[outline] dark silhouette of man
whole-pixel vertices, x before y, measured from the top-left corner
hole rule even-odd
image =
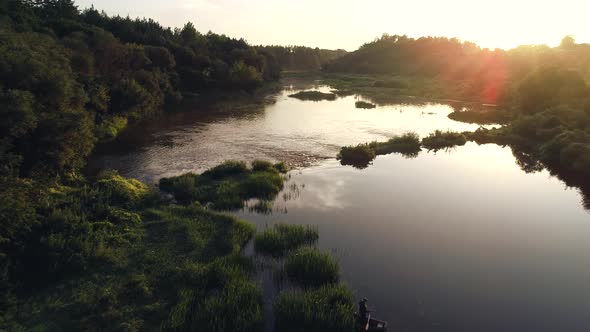
[[[366,324],[368,319],[368,315],[367,302],[368,302],[367,298],[363,298],[359,303],[359,322],[362,324]]]

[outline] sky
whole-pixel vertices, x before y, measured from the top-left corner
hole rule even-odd
[[[188,21],[192,21],[200,32],[210,31],[238,38],[243,38],[253,45],[301,45],[332,49],[342,48],[351,51],[383,34],[405,34],[412,37],[429,36],[455,37],[467,41],[472,41],[486,48],[510,48],[525,44],[542,44],[557,45],[565,35],[573,35],[578,42],[590,42],[590,27],[587,22],[590,15],[590,0],[381,0],[158,0],[76,0],[76,4],[82,9],[93,5],[97,9],[124,16],[152,18],[165,26],[181,27]]]

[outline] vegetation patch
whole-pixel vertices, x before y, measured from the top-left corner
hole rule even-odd
[[[441,149],[452,148],[452,147],[465,145],[467,141],[466,136],[460,133],[449,131],[444,132],[439,130],[434,131],[436,132],[430,134],[422,140],[422,146],[429,150],[434,150],[436,151]]]
[[[362,101],[358,101],[356,102],[355,103],[355,107],[361,109],[372,109],[376,108],[376,105],[374,104]]]
[[[336,158],[340,161],[342,165],[351,165],[357,168],[366,168],[377,155],[384,155],[394,153],[399,153],[409,158],[417,156],[420,151],[420,141],[419,136],[415,133],[407,133],[400,136],[395,136],[384,142],[375,142],[361,144],[354,146],[342,147]]]
[[[391,80],[382,80],[376,81],[373,83],[373,87],[382,88],[391,88],[400,89],[407,88],[408,86],[404,81],[400,80],[395,80],[389,79]]]
[[[287,169],[284,163],[274,164],[264,161],[253,161],[251,169],[245,162],[237,161],[228,161],[205,172],[200,175],[190,173],[170,178],[164,178],[160,180],[160,190],[173,194],[176,200],[185,204],[193,202],[199,202],[204,205],[209,204],[214,208],[220,210],[238,209],[243,207],[246,200],[254,198],[265,200],[273,200],[283,187],[285,181],[283,174]]]
[[[332,284],[338,282],[339,278],[339,265],[330,254],[318,250],[318,249],[308,247],[302,248],[292,253],[286,258],[285,269],[286,273],[289,279],[305,288],[310,287],[318,287],[327,284]]]
[[[256,234],[254,238],[254,247],[256,252],[276,257],[280,257],[305,245],[313,245],[318,239],[318,234],[317,229],[311,226],[279,224],[275,224],[274,226]]]
[[[274,310],[276,322],[276,329],[280,332],[298,332],[302,331],[315,332],[332,332],[353,331],[355,324],[354,315],[352,314],[355,310],[353,296],[349,289],[345,285],[337,284],[331,284],[315,289],[310,289],[300,292],[287,292],[279,295],[274,304]]]
[[[376,153],[373,147],[368,143],[363,144],[359,144],[355,146],[350,146],[342,147],[336,159],[340,160],[342,165],[349,165],[353,166],[357,168],[365,168],[376,158]]]
[[[239,254],[254,232],[254,226],[232,216],[211,211],[198,204],[184,206],[170,205],[160,199],[150,187],[136,180],[124,178],[113,172],[103,175],[94,183],[80,182],[75,186],[56,186],[31,188],[25,183],[11,185],[19,191],[1,192],[0,211],[11,208],[14,218],[27,218],[28,224],[18,224],[11,234],[2,228],[2,237],[10,240],[2,245],[3,282],[9,286],[1,296],[3,308],[0,318],[0,329],[9,331],[28,330],[105,330],[157,330],[258,331],[262,330],[262,290],[249,278],[254,264]],[[21,199],[26,199],[27,208],[16,209]],[[23,225],[31,229],[28,233],[21,232]],[[34,196],[25,194],[30,190]]]
[[[325,100],[332,101],[336,99],[336,94],[332,93],[325,93],[318,91],[302,91],[288,96],[290,97],[306,101],[320,101]]]
[[[504,111],[499,111],[495,110],[493,111],[456,111],[449,114],[448,117],[453,120],[468,123],[473,123],[482,125],[489,124],[506,124],[511,120],[513,116],[509,113]]]

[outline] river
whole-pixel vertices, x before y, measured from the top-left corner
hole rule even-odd
[[[479,126],[450,120],[447,116],[452,110],[450,106],[434,102],[418,102],[379,106],[374,109],[356,109],[357,96],[338,97],[335,101],[301,101],[287,96],[303,89],[331,90],[313,82],[286,82],[283,90],[260,101],[194,107],[189,111],[167,113],[161,117],[131,128],[115,141],[99,148],[91,159],[89,169],[114,168],[123,175],[154,183],[162,177],[202,171],[229,159],[285,161],[294,168],[284,190],[274,202],[271,213],[258,213],[247,210],[233,212],[261,229],[277,222],[316,225],[320,233],[319,247],[332,252],[339,259],[343,279],[359,297],[367,297],[376,317],[388,321],[392,331],[590,331],[590,214],[583,206],[581,193],[545,171],[529,173],[522,170],[510,148],[472,143],[446,151],[431,152],[423,151],[414,159],[395,154],[377,157],[369,167],[362,169],[343,166],[334,158],[341,146],[384,139],[413,130],[423,137],[436,129],[473,130]]]

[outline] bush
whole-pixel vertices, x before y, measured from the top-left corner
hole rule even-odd
[[[324,286],[318,289],[312,289],[301,292],[290,292],[284,293],[278,296],[274,303],[274,309],[276,324],[276,330],[279,332],[334,332],[353,331],[355,323],[354,316],[354,312],[353,297],[350,291],[346,286],[333,284]]]
[[[450,131],[444,132],[437,130],[426,137],[422,141],[422,146],[429,150],[438,150],[446,148],[450,148],[456,146],[461,146],[465,144],[467,140],[465,136],[461,133],[454,132]]]
[[[302,248],[297,251],[290,254],[287,258],[285,265],[285,270],[289,279],[304,287],[318,287],[327,284],[337,283],[339,279],[339,264],[334,260],[330,254],[322,252],[314,248]]]
[[[318,230],[310,226],[297,225],[275,224],[273,227],[269,228],[262,232],[255,235],[254,242],[255,251],[264,254],[279,257],[304,245],[312,245],[318,240]]]

